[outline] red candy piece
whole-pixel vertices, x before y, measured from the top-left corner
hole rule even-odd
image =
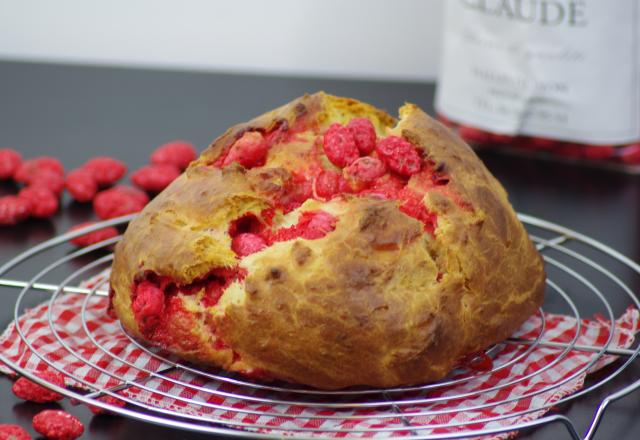
[[[232,146],[223,162],[223,166],[227,166],[234,162],[239,162],[244,168],[250,168],[263,165],[265,163],[269,148],[268,144],[261,133],[256,131],[251,131],[243,134]]]
[[[388,168],[398,174],[405,176],[410,176],[420,171],[421,165],[421,159],[415,147],[410,143],[404,139],[396,136],[389,136],[386,138],[379,140],[376,146],[376,151],[381,160],[385,163]]]
[[[528,149],[539,150],[550,150],[554,148],[559,142],[555,140],[546,138],[538,137],[531,137],[526,139],[523,145]]]
[[[583,156],[584,152],[584,146],[580,144],[575,143],[563,142],[559,142],[555,147],[553,151],[554,154],[571,158],[579,158]]]
[[[79,202],[89,202],[94,198],[98,191],[98,185],[92,174],[84,168],[80,168],[72,171],[66,175],[65,187],[74,199]]]
[[[106,186],[115,184],[127,171],[127,166],[122,161],[109,157],[95,157],[86,162],[81,168],[91,173],[96,183],[101,186]]]
[[[154,192],[160,192],[165,188],[180,175],[179,169],[172,165],[148,165],[140,168],[131,175],[132,182],[137,186],[147,191]]]
[[[466,356],[461,360],[461,366],[477,371],[490,371],[493,367],[493,360],[485,353],[479,353]]]
[[[376,139],[376,133],[373,124],[367,118],[353,118],[347,125],[347,127],[351,133],[358,149],[362,155],[368,155],[375,149]]]
[[[309,220],[307,221],[306,213],[303,214],[299,224],[305,229],[301,237],[308,239],[319,239],[335,229],[337,219],[332,215],[323,211],[317,211],[308,216]]]
[[[348,166],[344,171],[346,179],[350,182],[353,189],[357,191],[369,186],[377,179],[386,173],[386,169],[384,163],[378,158],[365,156],[358,159]]]
[[[31,207],[30,212],[32,217],[41,218],[48,218],[57,212],[59,205],[58,199],[54,193],[47,188],[42,186],[28,186],[19,191],[18,197],[31,203]]]
[[[341,185],[343,179],[341,175],[337,172],[331,171],[326,170],[321,172],[317,177],[315,181],[315,191],[316,195],[320,197],[325,199],[329,199],[335,195],[340,193]]]
[[[307,200],[313,196],[313,183],[311,180],[307,180],[305,176],[300,174],[294,174],[292,178],[286,182],[284,194],[280,198],[278,202],[284,213],[290,212],[298,207]]]
[[[154,164],[165,165],[172,165],[182,170],[186,169],[190,162],[196,158],[197,151],[191,143],[184,141],[177,140],[161,145],[155,150],[150,157],[151,162]]]
[[[607,160],[611,158],[615,155],[615,148],[610,145],[604,145],[592,146],[588,145],[584,147],[584,153],[585,157],[591,160]]]
[[[142,281],[137,287],[135,291],[136,295],[132,306],[136,320],[140,324],[143,331],[152,327],[158,323],[164,310],[164,292],[152,283],[148,281]]]
[[[142,191],[124,185],[120,185],[100,192],[96,196],[93,201],[93,207],[98,217],[104,220],[132,213],[139,212],[149,201],[148,196]]]
[[[14,175],[14,181],[22,183],[31,183],[31,179],[36,175],[45,170],[50,171],[60,176],[64,176],[64,169],[60,161],[52,157],[42,156],[25,161],[19,166]]]
[[[335,229],[337,219],[332,215],[324,211],[310,211],[302,213],[297,224],[287,228],[283,228],[276,231],[271,238],[272,242],[288,241],[297,238],[314,239],[318,239],[323,237],[327,234]]]
[[[145,192],[133,187],[125,185],[119,185],[110,189],[114,190],[118,190],[117,191],[130,197],[134,200],[141,204],[145,204],[146,205],[149,201],[149,196]]]
[[[267,247],[266,241],[260,236],[256,234],[250,233],[241,233],[233,238],[232,243],[232,249],[237,255],[241,257],[249,255],[257,252]]]
[[[31,440],[31,437],[28,432],[21,427],[17,425],[7,424],[0,424],[0,440]]]
[[[31,213],[31,202],[17,196],[5,196],[0,198],[0,226],[7,225],[14,225],[28,218]]]
[[[359,151],[351,131],[347,128],[335,123],[330,126],[324,134],[323,143],[324,152],[329,160],[335,165],[342,168],[354,162],[359,156]]]
[[[381,199],[395,199],[399,198],[399,194],[406,184],[407,183],[398,177],[393,175],[386,175],[375,182],[371,187],[360,192],[361,195]]]
[[[433,234],[437,225],[437,216],[433,214],[428,211],[418,202],[414,200],[409,200],[404,202],[400,207],[400,211],[420,221],[424,225],[424,230],[432,234]]]
[[[640,164],[640,143],[632,144],[621,148],[618,152],[618,159],[625,163],[630,164]]]
[[[118,235],[118,230],[112,226],[101,229],[82,235],[70,240],[71,243],[80,247],[84,247],[89,246],[114,237]],[[72,231],[77,230],[90,225],[95,224],[94,222],[87,222],[76,225],[69,229]]]
[[[34,187],[44,187],[53,192],[56,196],[60,196],[64,189],[65,183],[64,177],[56,172],[49,169],[44,169],[29,178],[27,184]]]
[[[18,397],[24,400],[39,403],[44,403],[62,400],[63,396],[59,394],[33,382],[25,377],[21,377],[13,384],[12,389],[13,393]],[[38,371],[34,375],[60,387],[65,387],[64,376],[58,372],[48,371]]]
[[[124,407],[126,404],[126,402],[110,395],[106,395],[98,399],[102,402],[115,406],[120,407]],[[89,404],[89,408],[92,413],[97,415],[102,414],[108,413],[108,410],[95,406]]]
[[[400,211],[422,222],[426,231],[433,233],[437,225],[437,216],[427,210],[423,202],[423,195],[415,192],[407,188],[403,188],[398,195],[403,202],[400,206]]]
[[[22,159],[20,154],[13,149],[5,148],[0,148],[0,180],[9,179],[14,177],[14,175],[22,163]]]
[[[84,431],[84,427],[81,421],[73,415],[61,410],[44,410],[34,416],[32,423],[35,430],[47,438],[53,440],[73,440],[81,436]]]

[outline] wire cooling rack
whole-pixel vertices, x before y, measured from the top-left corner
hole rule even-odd
[[[141,371],[141,379],[130,380],[107,371],[120,384],[107,388],[98,386],[62,369],[55,359],[33,347],[17,323],[17,332],[34,354],[52,368],[62,372],[75,382],[83,384],[85,389],[67,389],[45,382],[0,354],[0,360],[21,375],[77,401],[141,421],[193,431],[236,437],[281,438],[292,433],[298,438],[316,438],[327,430],[314,427],[313,423],[301,428],[280,428],[260,422],[262,415],[275,415],[238,406],[221,406],[226,411],[248,413],[247,421],[238,422],[212,417],[197,416],[187,411],[178,412],[118,394],[122,389],[139,388],[164,395],[168,392],[154,384],[153,379],[160,379],[205,392],[266,405],[284,403],[300,410],[279,417],[303,417],[312,421],[315,416],[304,413],[306,408],[335,410],[330,417],[338,419],[405,418],[400,408],[417,403],[429,403],[432,398],[420,392],[445,388],[470,380],[476,375],[490,374],[522,360],[536,347],[545,346],[558,348],[558,359],[572,351],[593,353],[593,360],[584,368],[536,393],[552,390],[579,374],[607,355],[616,355],[619,359],[581,389],[551,404],[520,410],[516,404],[512,412],[482,421],[514,420],[513,424],[478,429],[476,425],[463,422],[441,425],[411,423],[400,429],[360,428],[357,434],[365,436],[383,432],[390,437],[398,435],[421,439],[463,438],[531,429],[555,422],[564,425],[572,439],[592,439],[607,407],[613,402],[640,388],[640,377],[634,378],[601,400],[584,435],[580,437],[572,420],[558,413],[523,422],[521,416],[577,399],[609,383],[619,383],[621,374],[637,359],[640,348],[637,340],[631,348],[619,348],[611,346],[611,336],[604,344],[597,346],[577,344],[577,336],[567,343],[545,341],[545,311],[574,316],[578,327],[583,317],[601,313],[610,324],[609,334],[613,335],[616,314],[628,306],[640,308],[640,303],[629,285],[621,280],[640,275],[640,266],[604,244],[566,228],[531,216],[520,214],[519,218],[525,225],[544,258],[548,276],[546,300],[540,311],[541,326],[534,338],[513,337],[488,349],[487,354],[493,357],[508,345],[516,344],[525,348],[505,364],[495,365],[491,371],[471,374],[420,386],[388,389],[353,389],[337,391],[324,391],[278,383],[261,383],[220,372],[205,371],[166,356],[142,345],[121,330],[131,343],[162,363],[164,368],[154,371],[132,364],[128,365]],[[29,249],[0,267],[0,286],[20,289],[14,308],[16,324],[36,293],[48,292],[50,308],[65,295],[84,295],[82,327],[96,347],[123,363],[128,362],[104,348],[104,341],[95,340],[85,315],[89,299],[108,295],[104,283],[91,288],[78,287],[78,282],[110,266],[113,255],[103,252],[121,238],[115,238],[50,259],[44,257],[41,270],[27,281],[10,279],[5,276],[12,271],[34,266],[35,259],[63,246],[73,238],[107,226],[127,224],[134,216],[125,216],[61,235]],[[233,385],[233,393],[184,383],[169,374],[177,371],[212,381]],[[62,339],[51,310],[47,316],[50,335],[70,350]],[[169,390],[168,395],[186,406],[203,404],[181,395],[173,395]],[[126,401],[126,407],[120,407],[98,399],[104,396],[111,396]],[[531,395],[513,396],[484,405],[499,405],[527,398]],[[43,282],[48,277],[61,271],[65,272],[60,282]],[[340,410],[365,409],[360,415],[340,415]],[[523,380],[544,372],[550,364],[518,379]],[[442,433],[435,428],[456,428],[455,432]],[[339,429],[332,433],[347,436],[353,432]],[[71,353],[82,362],[89,363],[81,353]],[[426,410],[411,415],[429,415],[439,412]],[[100,365],[90,364],[92,368],[106,372]],[[463,399],[468,396],[461,394],[448,399]]]

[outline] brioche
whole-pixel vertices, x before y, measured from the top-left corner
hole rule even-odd
[[[510,205],[504,189],[463,141],[411,103],[400,107],[398,120],[366,103],[321,93],[306,95],[225,132],[135,218],[116,247],[111,276],[111,308],[130,335],[197,364],[267,380],[281,380],[324,389],[337,389],[352,386],[393,387],[441,380],[464,358],[508,337],[542,304],[545,279],[542,260]]]

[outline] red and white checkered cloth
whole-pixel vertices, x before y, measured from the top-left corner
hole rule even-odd
[[[264,427],[260,431],[276,433],[285,436],[305,435],[379,437],[410,435],[407,425],[430,426],[429,430],[419,429],[419,433],[447,434],[460,429],[445,426],[451,423],[468,423],[463,429],[502,428],[541,417],[553,403],[582,388],[587,372],[581,372],[597,355],[593,352],[572,350],[561,359],[562,349],[538,345],[523,359],[487,375],[476,374],[473,378],[448,387],[402,394],[389,393],[389,397],[400,400],[429,399],[428,403],[403,404],[398,406],[404,417],[388,417],[390,408],[345,409],[256,402],[195,389],[156,377],[141,383],[149,389],[132,387],[120,392],[124,397],[155,407],[206,418],[243,430],[242,424],[256,424]],[[82,325],[81,312],[84,295],[66,294],[60,296],[52,310],[54,326],[62,339],[82,360],[74,356],[54,336],[47,320],[48,304],[44,303],[20,316],[20,327],[36,351],[72,376],[102,388],[118,385],[124,380],[139,380],[149,375],[140,369],[157,371],[170,367],[134,345],[122,332],[117,322],[106,315],[107,298],[94,296],[89,300],[86,313],[86,323],[91,335],[111,356],[104,352],[90,340]],[[32,371],[50,368],[28,348],[12,322],[0,338],[0,349],[3,355],[22,368]],[[236,393],[250,398],[266,396],[264,391],[203,378],[182,370],[173,370],[164,375],[178,381],[223,393]],[[633,342],[635,333],[640,330],[640,312],[631,307],[616,322],[611,347],[629,347]],[[564,315],[546,314],[545,341],[571,342],[577,329],[575,319]],[[610,322],[600,316],[583,321],[577,344],[602,346],[609,337]],[[526,351],[527,345],[505,344],[494,359],[494,366],[500,366]],[[534,339],[540,331],[541,316],[532,316],[516,334],[521,337]],[[589,374],[615,360],[615,356],[604,356],[588,369]],[[90,286],[106,283],[106,272],[84,284]],[[300,399],[300,394],[268,394],[287,401]],[[67,386],[91,388],[81,382],[67,377]],[[507,439],[513,432],[494,435],[493,439]],[[14,374],[7,366],[0,364],[0,372]],[[114,359],[113,354],[138,367],[133,367]],[[88,362],[119,377],[115,378],[93,367]],[[498,418],[515,412],[525,413],[515,417]],[[294,428],[311,428],[317,431],[295,431]],[[190,399],[196,403],[187,403],[175,397]],[[415,415],[426,411],[435,412],[428,415]],[[360,419],[346,418],[351,416],[368,416]],[[462,394],[469,395],[464,398],[452,398]],[[458,375],[470,374],[459,370]],[[554,386],[565,379],[562,385]]]

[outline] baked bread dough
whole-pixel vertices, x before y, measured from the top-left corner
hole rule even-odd
[[[283,380],[329,390],[352,386],[393,387],[441,380],[464,358],[508,337],[542,304],[545,278],[541,259],[509,203],[505,191],[465,142],[411,103],[400,107],[398,120],[365,103],[320,92],[304,96],[248,122],[231,127],[135,218],[116,247],[111,276],[111,307],[129,334],[202,366],[217,367],[257,378]]]

